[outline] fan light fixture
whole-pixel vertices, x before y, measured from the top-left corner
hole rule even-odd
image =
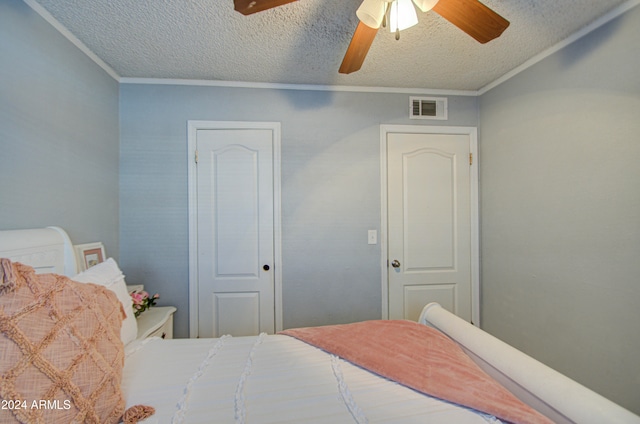
[[[379,28],[384,18],[386,12],[387,2],[383,0],[364,0],[356,12],[356,14],[360,21],[371,28]]]
[[[371,28],[378,29],[381,25],[386,26],[385,17],[389,11],[388,19],[390,32],[396,33],[396,39],[399,39],[399,31],[409,28],[417,24],[418,20],[415,8],[412,3],[413,2],[422,12],[426,12],[432,9],[439,0],[364,0],[356,12],[356,14],[360,21]]]
[[[417,24],[418,22],[417,14],[413,5],[412,0],[395,0],[390,5],[389,28],[392,33],[396,33],[396,39],[399,39],[399,31],[409,28]]]
[[[433,8],[438,2],[438,0],[413,0],[413,1],[419,9],[423,12],[427,12]]]

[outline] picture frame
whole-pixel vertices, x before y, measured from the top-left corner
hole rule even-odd
[[[106,259],[106,255],[104,245],[100,242],[96,242],[92,243],[88,243],[74,246],[80,272],[87,270],[89,268],[102,262]]]

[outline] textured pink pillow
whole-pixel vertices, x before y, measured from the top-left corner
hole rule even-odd
[[[120,387],[124,357],[124,351],[119,328],[125,315],[120,302],[114,293],[102,286],[74,282],[65,277],[53,274],[36,275],[32,268],[0,258],[0,375],[0,396],[12,409],[0,409],[0,422],[59,423],[81,422],[86,423],[117,423],[124,413],[125,403]]]

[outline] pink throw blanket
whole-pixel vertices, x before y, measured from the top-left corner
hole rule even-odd
[[[379,320],[351,324],[291,329],[280,333],[299,339],[377,374],[423,393],[478,410],[510,422],[520,424],[548,424],[553,422],[522,402],[477,366],[455,342],[433,328],[410,321],[394,320]]]

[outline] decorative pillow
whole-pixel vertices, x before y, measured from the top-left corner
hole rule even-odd
[[[33,268],[4,259],[0,259],[0,394],[4,405],[0,412],[0,422],[45,423],[117,423],[124,413],[125,402],[120,388],[124,361],[124,348],[119,336],[124,312],[115,294],[104,287],[92,284],[77,283],[63,276],[52,274],[36,275]]]
[[[72,278],[75,281],[86,283],[92,283],[104,286],[115,293],[122,304],[127,317],[123,322],[120,335],[123,343],[126,345],[137,338],[137,323],[133,308],[133,303],[126,287],[125,277],[114,259],[110,258],[105,261],[94,266],[79,274]]]

